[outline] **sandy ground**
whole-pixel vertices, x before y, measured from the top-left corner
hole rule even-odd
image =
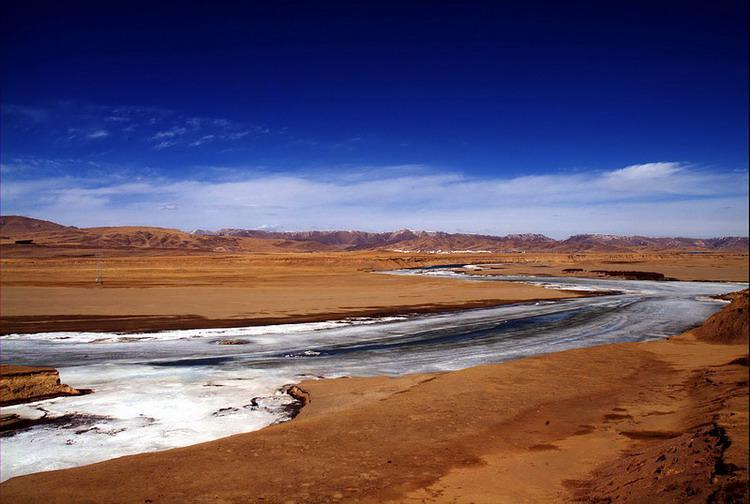
[[[184,281],[168,279],[156,272],[150,277],[139,270],[131,288],[125,280],[106,282],[104,287],[3,285],[0,300],[0,333],[63,330],[149,330],[173,328],[219,327],[324,320],[354,316],[376,316],[400,313],[420,313],[497,305],[512,302],[573,297],[578,295],[513,283],[462,281],[374,274],[362,271],[322,268],[314,271],[267,267],[238,271],[234,274],[243,280],[224,281],[220,276],[205,276],[193,269]],[[200,280],[202,285],[189,285]],[[152,282],[148,287],[140,282]]]
[[[461,281],[371,274],[375,271],[440,264],[479,262],[495,263],[489,273],[551,275],[566,274],[561,270],[573,268],[656,271],[681,279],[747,281],[747,255],[675,254],[648,255],[610,255],[528,254],[445,256],[368,252],[244,254],[186,253],[179,251],[105,250],[100,264],[104,285],[96,285],[97,261],[92,250],[32,248],[25,257],[4,255],[0,263],[0,333],[65,330],[117,330],[130,331],[231,326],[319,320],[352,316],[372,316],[411,312],[425,312],[495,305],[509,302],[559,298],[572,295],[519,284]]]
[[[24,403],[49,398],[68,395],[80,395],[79,391],[61,383],[58,371],[54,368],[10,365],[2,364],[0,368],[0,406]],[[8,423],[8,415],[0,414],[0,432]],[[13,417],[18,415],[9,415]]]
[[[745,322],[743,343],[718,344],[698,339],[691,333],[660,342],[610,345],[569,351],[442,374],[311,381],[300,384],[309,395],[309,403],[295,420],[254,432],[176,450],[126,457],[84,467],[14,478],[0,485],[0,494],[6,502],[299,502],[467,502],[484,503],[523,502],[708,502],[728,502],[730,494],[746,503],[748,401],[747,326]],[[738,314],[747,317],[747,302]]]
[[[748,282],[748,254],[694,254],[680,253],[666,254],[619,254],[615,255],[595,254],[533,254],[525,262],[504,260],[492,265],[487,265],[486,269],[475,274],[488,275],[513,275],[568,276],[597,277],[596,270],[615,271],[636,271],[661,273],[666,277],[682,280],[709,281],[727,281]],[[578,269],[584,271],[569,271]]]
[[[51,331],[56,330],[103,330],[126,331],[189,328],[233,327],[279,323],[306,322],[361,316],[378,316],[408,313],[423,313],[492,306],[514,302],[575,297],[577,293],[554,291],[537,287],[501,282],[491,284],[429,279],[373,276],[361,278],[317,279],[309,281],[303,286],[293,283],[256,288],[172,287],[159,287],[144,289],[110,288],[100,289],[45,287],[5,287],[1,305],[0,333]]]

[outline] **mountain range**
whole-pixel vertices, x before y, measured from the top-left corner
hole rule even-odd
[[[51,247],[176,249],[227,251],[280,251],[297,252],[386,250],[400,252],[443,253],[478,253],[487,252],[502,253],[525,252],[638,252],[657,251],[734,252],[748,252],[748,237],[691,238],[678,238],[590,234],[575,235],[563,240],[558,240],[539,234],[512,234],[503,236],[406,230],[387,232],[341,231],[274,231],[247,229],[223,229],[216,231],[197,230],[190,232],[166,228],[129,226],[80,228],[22,216],[1,216],[0,221],[0,244],[12,244],[32,240],[32,244]]]

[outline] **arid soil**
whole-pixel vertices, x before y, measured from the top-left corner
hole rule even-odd
[[[81,258],[3,259],[0,287],[0,333],[63,330],[149,330],[176,328],[220,327],[320,320],[348,317],[436,311],[496,305],[511,302],[572,297],[577,294],[557,292],[533,286],[501,282],[478,282],[444,279],[373,274],[372,269],[390,269],[409,264],[420,264],[417,257],[398,261],[371,254],[335,253],[331,254],[219,255],[135,257],[131,256],[107,257],[102,262],[103,286],[96,285],[96,259]]]
[[[560,353],[451,373],[387,378],[323,380],[299,384],[308,402],[294,422],[187,448],[123,458],[86,467],[16,478],[0,485],[1,502],[459,502],[644,502],[725,502],[747,478],[747,306],[736,302],[720,316],[712,317],[702,329],[665,342],[615,345]],[[642,253],[410,254],[387,252],[299,251],[299,244],[240,241],[251,248],[232,253],[202,250],[199,237],[128,234],[119,229],[99,235],[119,246],[103,250],[73,246],[1,245],[0,256],[0,333],[69,330],[139,331],[322,320],[340,317],[451,310],[538,299],[556,299],[574,294],[503,282],[478,282],[372,274],[377,271],[442,264],[491,264],[477,274],[512,274],[597,276],[595,270],[656,273],[684,280],[748,281],[747,253]],[[120,246],[123,240],[142,239],[149,247]],[[176,248],[159,248],[162,240],[177,240]],[[100,262],[104,285],[94,283]]]
[[[53,368],[10,365],[0,365],[0,406],[15,404],[61,396],[72,395],[81,395],[80,391],[61,383],[58,371]]]
[[[6,502],[436,502],[747,502],[748,437],[748,401],[747,332],[727,337],[692,332],[660,342],[610,345],[569,351],[448,373],[400,377],[323,380],[301,383],[308,402],[296,420],[257,431],[180,449],[121,458],[84,467],[14,478],[0,485],[0,494]],[[730,320],[747,312],[747,292],[712,321],[723,327],[742,327]]]
[[[693,333],[700,341],[708,341],[716,343],[739,344],[747,342],[748,326],[750,314],[748,312],[747,291],[729,293],[721,298],[730,301],[730,304],[721,311],[708,318],[702,326],[694,329]]]
[[[92,390],[79,390],[61,383],[59,373],[56,369],[48,367],[38,367],[11,365],[0,365],[0,406],[5,406],[64,396],[72,396],[90,393]],[[0,433],[14,429],[24,428],[33,424],[45,422],[46,418],[33,420],[21,417],[16,414],[0,414]]]
[[[32,247],[8,256],[4,247],[0,267],[0,333],[66,330],[104,330],[145,331],[162,329],[220,327],[320,320],[335,318],[452,310],[539,299],[554,299],[575,295],[529,286],[497,282],[477,282],[371,274],[376,271],[443,264],[492,263],[477,274],[593,275],[592,270],[654,271],[672,278],[729,281],[748,281],[747,254],[572,255],[564,254],[449,255],[405,254],[378,252],[248,253],[229,254],[170,250],[115,249],[103,251],[100,261],[90,249]],[[96,284],[98,262],[104,285]]]
[[[590,253],[586,254],[524,254],[524,260],[511,260],[504,258],[496,264],[488,264],[481,270],[471,272],[477,275],[526,275],[549,276],[606,277],[625,279],[639,279],[638,273],[656,274],[656,278],[640,275],[644,279],[658,279],[659,274],[668,279],[692,281],[725,281],[748,282],[748,254],[697,254],[675,253],[631,254],[611,254]]]
[[[149,331],[162,329],[220,327],[320,320],[347,317],[452,310],[539,299],[556,299],[573,294],[508,283],[456,281],[428,278],[375,275],[370,272],[438,265],[477,263],[490,265],[475,274],[508,274],[600,276],[596,271],[646,273],[685,280],[748,281],[746,240],[713,240],[718,249],[706,248],[698,253],[674,250],[643,251],[643,247],[658,246],[647,239],[625,239],[616,249],[633,246],[633,252],[621,252],[431,253],[405,253],[386,250],[344,250],[340,247],[359,246],[374,236],[357,232],[316,232],[261,238],[249,236],[191,234],[179,230],[147,227],[77,228],[19,216],[0,218],[0,333],[69,330]],[[488,237],[428,234],[419,239],[441,240],[449,238],[462,247],[474,248],[471,241]],[[576,251],[586,244],[611,249],[612,237],[590,240],[576,236]],[[538,235],[520,235],[510,238],[515,245],[540,246]],[[685,245],[682,239],[663,239],[658,247]],[[398,232],[390,238],[404,237],[411,232]],[[32,240],[32,244],[17,244],[16,240]],[[690,247],[708,246],[699,240]]]

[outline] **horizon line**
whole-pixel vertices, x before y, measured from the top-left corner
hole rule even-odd
[[[560,239],[551,237],[543,233],[533,232],[518,232],[501,235],[472,232],[452,232],[448,231],[404,228],[380,231],[370,231],[359,229],[315,228],[290,230],[292,229],[248,228],[232,227],[213,229],[195,228],[191,230],[179,228],[141,224],[104,225],[81,227],[74,225],[63,224],[59,222],[25,215],[15,214],[8,215],[0,214],[0,219],[11,218],[19,218],[42,221],[61,226],[74,228],[83,230],[101,228],[148,228],[178,231],[193,235],[199,232],[209,233],[222,236],[222,231],[245,231],[265,233],[276,233],[285,234],[318,232],[325,233],[347,232],[354,233],[379,234],[393,234],[401,232],[432,234],[438,234],[496,238],[504,238],[533,235],[557,242],[562,242],[580,236],[597,237],[663,239],[717,240],[734,238],[739,239],[750,239],[750,235],[714,235],[706,237],[671,235],[621,234],[613,233],[576,233]]]

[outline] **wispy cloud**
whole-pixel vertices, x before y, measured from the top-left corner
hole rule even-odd
[[[258,135],[264,135],[271,131],[261,126],[251,126],[221,118],[184,117],[177,115],[169,119],[171,126],[167,129],[157,131],[149,140],[153,142],[152,147],[157,150],[175,147],[198,147],[215,142],[232,143],[243,139],[254,132]]]
[[[210,134],[209,135],[205,135],[189,143],[188,145],[192,147],[196,147],[211,142],[215,139],[216,139],[216,135]]]
[[[637,164],[609,172],[607,176],[614,180],[642,181],[666,178],[680,171],[682,168],[678,163],[670,162],[654,162],[652,163]]]
[[[718,173],[679,163],[648,163],[616,169],[524,177],[479,179],[456,172],[435,171],[423,166],[367,167],[349,170],[347,177],[335,176],[335,171],[315,177],[292,174],[273,174],[239,169],[225,181],[189,179],[181,180],[152,176],[133,183],[119,178],[51,177],[31,180],[5,179],[2,189],[3,213],[20,213],[76,225],[130,224],[157,225],[182,228],[258,227],[264,224],[283,229],[350,229],[383,230],[403,227],[485,233],[540,232],[557,237],[586,232],[706,236],[748,233],[747,172]],[[14,174],[13,165],[3,169]]]
[[[159,150],[169,148],[174,146],[178,144],[176,141],[170,140],[163,140],[154,144],[153,147],[155,150]]]
[[[219,117],[195,117],[172,110],[161,108],[137,106],[105,106],[66,102],[32,106],[12,104],[2,104],[3,124],[26,132],[35,129],[45,136],[57,136],[58,141],[88,145],[88,141],[106,138],[117,139],[140,140],[144,147],[156,150],[184,147],[198,147],[210,142],[236,143],[255,137],[261,137],[272,133],[272,129],[260,124],[249,124]]]
[[[1,106],[3,115],[13,118],[14,117],[29,121],[36,123],[43,123],[49,120],[50,116],[47,110],[43,107],[39,107],[14,104],[4,104]]]
[[[101,129],[99,129],[87,134],[86,137],[90,139],[99,139],[108,137],[110,134],[107,130]]]
[[[188,130],[184,127],[180,127],[176,126],[168,130],[159,131],[154,134],[152,138],[154,140],[158,140],[166,138],[173,138],[185,134]]]

